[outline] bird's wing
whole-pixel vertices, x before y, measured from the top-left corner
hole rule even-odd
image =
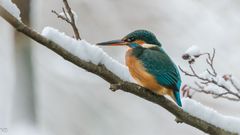
[[[141,55],[140,54],[139,58],[142,62],[146,70],[153,75],[159,84],[165,87],[170,88],[176,91],[179,91],[181,83],[181,80],[179,72],[176,66],[165,52],[160,48],[161,49],[145,49]]]

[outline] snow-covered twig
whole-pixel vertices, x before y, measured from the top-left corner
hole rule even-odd
[[[182,100],[183,106],[183,110],[184,110],[189,113],[195,116],[204,120],[208,121],[208,122],[218,126],[219,127],[227,129],[231,131],[232,131],[236,132],[240,134],[240,118],[229,116],[224,115],[220,113],[213,109],[203,105],[200,103],[194,100],[187,98],[183,98]]]
[[[240,101],[240,84],[238,80],[234,77],[231,76],[233,75],[227,75],[219,76],[215,69],[214,64],[213,65],[216,52],[214,48],[212,54],[208,53],[200,53],[200,52],[199,48],[194,46],[189,49],[186,52],[183,56],[183,59],[188,61],[190,70],[190,72],[185,70],[180,67],[179,68],[185,75],[196,78],[199,81],[195,81],[196,87],[189,86],[185,87],[182,88],[182,91],[188,91],[189,94],[191,90],[192,90],[196,92],[199,92],[213,95],[214,98],[223,98],[234,101]],[[196,72],[193,66],[193,63],[197,61],[195,60],[200,57],[206,55],[207,55],[206,62],[210,69],[207,68],[203,73],[199,74]],[[194,95],[188,94],[187,97],[191,97]],[[193,49],[197,49],[197,51],[195,50]]]
[[[81,39],[78,28],[77,28],[76,24],[75,20],[76,22],[77,15],[71,8],[69,5],[67,0],[63,0],[63,2],[65,6],[65,7],[66,8],[62,7],[62,13],[58,13],[54,10],[52,10],[52,14],[53,13],[59,18],[65,21],[70,24],[74,32],[75,37],[77,40],[81,40]]]
[[[111,84],[118,84],[114,86],[114,90],[120,89],[126,92],[128,92],[138,96],[151,102],[160,105],[174,115],[183,122],[187,124],[197,128],[202,131],[209,134],[226,135],[234,135],[238,134],[233,131],[226,131],[229,129],[224,129],[210,123],[195,116],[191,115],[175,105],[174,103],[163,96],[158,95],[134,83],[127,82],[122,80],[122,79],[106,68],[103,64],[99,63],[99,65],[93,64],[92,62],[83,60],[77,56],[74,55],[70,50],[66,50],[62,45],[60,45],[53,41],[43,36],[24,24],[18,20],[8,12],[0,5],[0,16],[1,16],[17,30],[22,33],[36,41],[46,47],[50,49],[56,53],[61,56],[66,60],[76,65],[77,66],[97,75],[105,80]]]

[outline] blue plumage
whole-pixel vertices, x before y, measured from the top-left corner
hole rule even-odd
[[[178,91],[174,91],[174,95],[176,99],[175,99],[177,103],[181,108],[182,106],[180,95],[180,92]]]
[[[181,106],[181,103],[179,91],[181,84],[181,80],[179,72],[176,66],[162,48],[155,46],[157,47],[150,48],[146,48],[138,47],[140,48],[135,48],[135,54],[139,54],[135,56],[140,60],[141,60],[144,66],[147,71],[148,72],[153,75],[159,84],[165,87],[172,89],[174,92],[175,99],[178,105]]]

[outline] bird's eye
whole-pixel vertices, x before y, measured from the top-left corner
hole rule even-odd
[[[133,37],[129,37],[131,38],[127,38],[126,41],[128,42],[132,42],[136,39]]]

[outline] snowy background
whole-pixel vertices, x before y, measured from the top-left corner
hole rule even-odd
[[[0,128],[7,128],[8,132],[0,132],[0,134],[19,134],[30,135],[34,134],[66,135],[113,135],[145,135],[166,134],[170,135],[179,134],[193,134],[200,135],[204,133],[187,125],[183,124],[176,124],[174,117],[162,108],[130,94],[119,91],[115,93],[111,92],[107,83],[98,77],[78,68],[44,47],[37,45],[31,45],[32,54],[31,56],[33,68],[32,90],[34,98],[25,91],[23,87],[18,87],[20,82],[27,84],[29,83],[24,80],[23,73],[19,75],[19,71],[29,72],[21,69],[23,62],[19,61],[14,44],[12,28],[1,18],[0,19],[0,121]],[[240,2],[236,0],[230,2],[226,0],[201,1],[195,0],[169,0],[171,1],[161,0],[142,1],[136,0],[71,0],[70,4],[75,12],[79,15],[77,25],[83,38],[89,42],[94,43],[113,39],[117,39],[124,36],[130,32],[137,29],[148,29],[156,34],[164,48],[177,64],[183,67],[188,66],[180,57],[188,47],[192,45],[197,45],[204,51],[210,51],[215,47],[217,51],[215,64],[219,73],[230,73],[240,78],[239,66],[240,68],[239,58],[240,40],[238,35],[240,34],[240,19],[239,15],[240,9]],[[71,28],[65,23],[55,17],[51,12],[52,8],[60,12],[62,5],[62,1],[58,0],[32,0],[32,9],[31,18],[35,29],[40,33],[45,26],[51,26],[65,32],[71,36],[72,32]],[[193,97],[198,101],[224,114],[233,116],[240,117],[240,102],[232,102],[221,99],[213,99],[209,96],[202,94]],[[103,48],[107,53],[122,63],[124,63],[124,54],[126,48],[115,47],[113,48]],[[183,84],[191,81],[183,76]],[[202,70],[201,63],[197,67]],[[28,105],[30,101],[34,105]]]

